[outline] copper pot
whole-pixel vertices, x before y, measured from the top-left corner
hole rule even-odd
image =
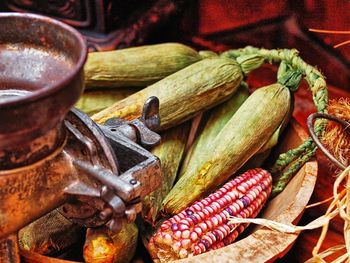
[[[78,99],[84,88],[83,67],[86,59],[87,49],[85,41],[77,31],[63,23],[47,17],[31,14],[9,13],[0,13],[0,141],[0,151],[3,157],[8,152],[26,152],[20,155],[26,155],[26,158],[18,158],[17,167],[43,157],[38,153],[31,153],[32,158],[28,158],[27,148],[30,151],[38,151],[48,153],[48,149],[55,149],[63,138],[59,126],[65,116]],[[10,164],[6,165],[13,156],[1,160],[5,168],[11,168]],[[37,139],[46,134],[45,143]],[[37,144],[44,144],[38,147],[33,146],[33,142]],[[21,159],[26,159],[24,164]]]

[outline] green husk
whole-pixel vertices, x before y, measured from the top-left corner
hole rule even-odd
[[[223,183],[267,143],[289,113],[291,105],[291,95],[288,88],[280,84],[276,83],[257,90],[245,101],[220,132],[206,151],[199,168],[188,169],[179,180],[165,199],[163,203],[163,210],[169,214],[174,214],[178,213],[194,201],[204,196],[203,195],[216,188]]]
[[[98,112],[103,110],[108,107],[138,91],[140,89],[134,88],[122,88],[118,89],[109,89],[87,90],[84,92],[75,106],[77,108],[89,115],[92,115]]]
[[[208,50],[202,50],[204,51],[200,51],[198,52],[200,56],[204,59],[205,58],[209,58],[218,57],[218,54],[212,51]]]
[[[161,139],[161,144],[152,149],[152,153],[159,158],[161,162],[162,172],[161,184],[159,188],[146,197],[143,201],[143,215],[144,219],[153,225],[161,208],[162,201],[171,189],[175,181],[177,173],[185,148],[187,140],[190,127],[190,123],[187,122],[183,124],[165,131],[161,133],[162,141]]]
[[[179,175],[179,179],[184,174],[186,170],[192,169],[191,166],[196,167],[200,164],[200,160],[202,160],[208,149],[211,144],[222,129],[238,109],[249,96],[249,92],[246,86],[242,85],[232,97],[227,101],[217,106],[208,112],[207,120],[201,132],[187,153],[184,161],[182,165],[180,174]]]
[[[83,238],[84,229],[80,225],[73,223],[60,214],[57,210],[54,210],[49,213],[35,221],[23,228],[19,231],[18,236],[20,248],[29,251],[47,255],[54,254],[60,251],[73,245]]]
[[[237,174],[241,174],[251,169],[254,169],[258,167],[262,167],[264,163],[268,158],[270,156],[271,150],[272,149],[268,149],[265,151],[259,152],[257,153],[252,157],[238,170]]]
[[[120,50],[89,53],[87,61],[84,68],[86,88],[107,87],[144,87],[151,84],[196,62],[202,59],[197,51],[185,45],[178,43],[164,43],[162,44],[150,45],[128,48]]]
[[[306,63],[303,59],[299,57],[299,52],[295,49],[271,49],[271,50],[249,46],[240,49],[224,51],[220,56],[236,59],[238,56],[247,55],[258,55],[264,58],[264,62],[284,63],[284,69],[287,70],[297,71],[302,74],[309,85],[313,100],[318,112],[323,113],[327,113],[328,97],[328,93],[327,86],[324,75],[314,67]],[[273,175],[278,175],[278,179],[274,181],[271,196],[275,196],[283,190],[296,172],[308,161],[313,157],[317,149],[317,147],[311,138],[308,138],[304,143],[293,149],[281,154],[269,170]],[[319,119],[315,121],[314,128],[315,133],[318,137],[322,137],[326,126],[326,120]],[[296,90],[297,86],[292,87],[300,78],[296,75],[290,77],[291,90]]]
[[[292,116],[293,106],[292,108],[291,106],[289,111],[286,115],[281,124],[276,130],[270,138],[259,150],[256,154],[252,157],[242,166],[238,172],[238,174],[244,173],[245,171],[256,168],[257,167],[262,167],[264,163],[268,158],[270,154],[273,147],[276,146],[282,133],[286,127],[290,120]]]
[[[149,96],[158,96],[160,103],[160,131],[175,126],[191,118],[200,111],[204,111],[220,103],[236,92],[243,78],[242,70],[235,60],[226,58],[210,58],[195,63],[171,75],[115,104],[108,108],[92,116],[93,120],[99,123],[103,123],[108,119],[112,117],[118,117],[130,120],[140,117],[144,103]]]
[[[133,223],[126,223],[123,226],[121,231],[115,234],[112,234],[111,236],[116,248],[116,252],[113,263],[123,263],[130,262],[134,256],[136,251],[138,238],[138,231],[139,233],[137,226]]]

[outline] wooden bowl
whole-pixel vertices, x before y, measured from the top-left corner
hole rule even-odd
[[[250,235],[228,246],[193,257],[175,261],[180,263],[189,262],[206,262],[210,263],[217,262],[223,263],[224,262],[272,262],[277,259],[283,257],[289,250],[297,239],[298,234],[287,234],[265,228],[261,228],[256,227]],[[258,217],[262,218],[271,219],[283,223],[290,223],[297,224],[303,214],[304,210],[310,199],[316,183],[318,164],[313,160],[306,163],[298,172],[287,186],[284,191],[268,202],[263,211]],[[281,139],[277,152],[284,152],[301,144],[308,136],[299,124],[294,120],[292,120],[285,135]]]
[[[180,263],[187,262],[206,262],[210,263],[215,262],[271,262],[284,256],[292,246],[296,240],[298,236],[297,234],[286,234],[265,228],[257,227],[252,229],[252,233],[246,237],[228,246],[193,257],[176,261]],[[262,213],[259,217],[270,219],[284,223],[298,223],[311,196],[316,182],[317,172],[317,162],[313,160],[306,163],[294,177],[283,192],[267,203]],[[308,137],[306,133],[296,121],[292,120],[286,132],[280,142],[278,149],[276,149],[276,153],[282,153],[301,144]],[[57,263],[75,263],[72,261],[66,261],[51,258],[34,253],[25,251],[21,251],[21,255],[24,262],[33,263],[40,263],[44,262]],[[137,262],[142,262],[142,259]]]

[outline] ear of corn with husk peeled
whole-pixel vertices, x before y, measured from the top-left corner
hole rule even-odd
[[[175,181],[178,169],[180,165],[185,148],[187,140],[190,127],[190,123],[188,122],[183,124],[176,127],[171,128],[161,133],[162,141],[161,139],[161,144],[152,149],[152,153],[160,159],[162,172],[161,184],[158,189],[153,192],[144,198],[142,205],[143,209],[142,213],[144,218],[150,223],[154,223],[157,217],[159,211],[161,207],[162,202],[165,197],[171,189]]]
[[[163,223],[155,234],[151,238],[148,247],[150,253],[155,262],[168,262],[172,260],[183,258],[200,254],[210,250],[219,248],[232,243],[237,237],[247,226],[247,224],[229,224],[229,217],[238,217],[242,218],[255,217],[259,212],[265,203],[271,191],[272,185],[272,178],[269,172],[262,169],[254,169],[248,171],[232,180],[228,182],[216,192],[186,208],[182,211]]]
[[[174,214],[178,213],[193,202],[219,185],[223,183],[266,144],[281,125],[289,113],[291,105],[291,95],[289,89],[280,84],[276,83],[266,87],[258,89],[246,100],[216,137],[212,144],[208,146],[206,153],[203,157],[200,164],[186,171],[179,180],[165,199],[163,203],[163,210],[169,214]]]
[[[199,61],[201,57],[198,52],[191,48],[182,44],[176,43],[165,43],[163,44],[149,45],[129,48],[113,51],[97,52],[89,53],[87,61],[84,67],[85,81],[87,88],[104,87],[144,87],[153,83],[192,64],[193,63]]]
[[[134,255],[136,250],[138,237],[138,229],[134,223],[123,222],[121,229],[118,233],[113,233],[107,229],[103,227],[98,228],[94,229],[90,228],[87,230],[83,253],[84,259],[86,263],[119,263],[130,262]]]
[[[161,118],[160,130],[175,126],[191,118],[197,113],[208,109],[216,105],[225,100],[236,91],[243,77],[240,67],[235,60],[224,58],[210,58],[195,63],[169,76],[115,104],[101,112],[92,116],[93,120],[99,123],[103,123],[108,119],[112,117],[119,117],[129,120],[137,118],[141,116],[143,105],[147,98],[151,96],[157,96],[160,102],[160,120]]]

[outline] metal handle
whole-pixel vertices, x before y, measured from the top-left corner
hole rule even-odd
[[[143,108],[142,115],[139,120],[144,123],[148,129],[154,131],[158,129],[160,125],[159,105],[159,99],[155,96],[150,96],[146,101]]]
[[[307,119],[307,126],[311,137],[320,150],[335,164],[341,169],[344,170],[346,169],[346,166],[334,157],[326,148],[322,143],[315,133],[313,127],[313,123],[315,119],[326,119],[334,121],[346,128],[344,129],[350,128],[350,123],[347,122],[332,115],[323,113],[314,113],[310,115],[309,115]]]
[[[107,120],[103,125],[99,125],[106,137],[109,137],[107,133],[110,133],[110,131],[117,133],[126,137],[133,141],[138,143],[144,147],[147,148],[153,147],[159,143],[161,139],[160,135],[153,131],[159,129],[160,124],[159,105],[159,101],[157,97],[151,95],[146,101],[143,108],[142,114],[140,118],[129,121],[127,121],[117,117],[113,117]]]

